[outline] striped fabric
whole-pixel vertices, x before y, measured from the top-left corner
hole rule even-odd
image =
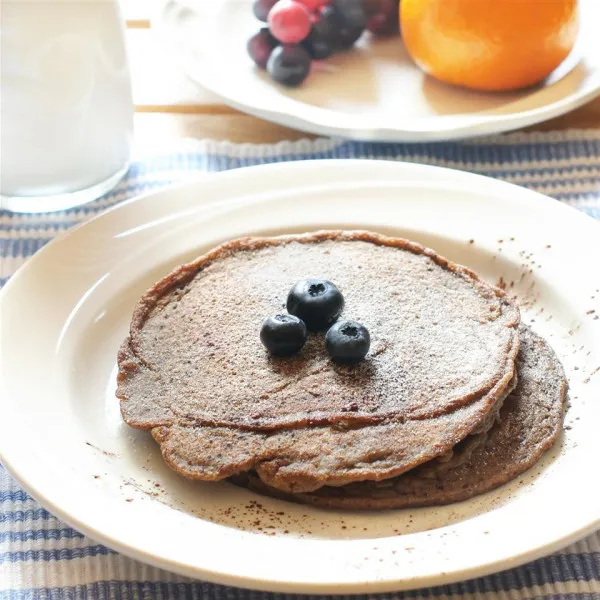
[[[389,159],[440,165],[497,177],[552,196],[600,219],[600,131],[570,131],[545,134],[513,134],[451,144],[395,144],[351,143],[328,139],[253,146],[211,142],[190,142],[165,155],[146,157],[134,163],[126,179],[112,192],[96,202],[80,208],[52,214],[20,215],[0,211],[0,286],[4,283],[29,257],[60,232],[112,205],[137,194],[195,177],[201,173],[277,161],[342,158]],[[288,596],[254,592],[192,581],[131,560],[114,552],[73,530],[51,515],[30,498],[0,465],[0,600],[53,599],[153,600],[158,599],[273,600]],[[600,600],[600,536],[599,532],[556,554],[512,570],[486,577],[446,586],[385,595],[381,598],[432,598],[466,600],[510,599],[515,600]]]

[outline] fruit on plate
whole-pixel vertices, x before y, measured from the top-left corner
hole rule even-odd
[[[273,6],[268,15],[268,22],[270,31],[274,37],[284,44],[294,44],[302,42],[309,34],[311,27],[311,14],[304,4],[295,0],[281,0]]]
[[[259,30],[260,31],[248,40],[247,49],[249,54],[258,66],[262,68],[266,68],[270,56],[272,52],[280,43],[273,37],[268,28],[264,27]]]
[[[259,20],[268,23],[268,28],[263,28],[248,41],[247,47],[248,53],[257,66],[267,71],[275,81],[289,87],[299,86],[310,73],[312,61],[327,59],[336,52],[350,49],[367,30],[376,36],[391,35],[398,32],[398,0],[254,0],[253,13]]]
[[[573,48],[578,31],[577,0],[402,0],[400,7],[400,20],[403,40],[407,50],[417,64],[427,73],[444,82],[482,91],[503,91],[519,89],[540,83],[564,60]]]
[[[267,65],[267,71],[275,81],[284,85],[291,87],[297,86],[306,79],[310,71],[311,63],[311,59],[307,51],[301,45],[282,45],[274,49],[269,58]]]

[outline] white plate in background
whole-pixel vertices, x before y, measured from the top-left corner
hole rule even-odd
[[[152,25],[164,41],[166,49],[192,80],[217,95],[225,104],[258,117],[307,132],[373,141],[439,141],[491,134],[524,127],[558,116],[576,108],[600,94],[600,37],[596,28],[600,20],[600,2],[596,0],[580,0],[581,30],[576,47],[566,61],[539,86],[514,93],[482,93],[446,85],[424,74],[409,58],[399,37],[371,42],[366,35],[353,51],[337,55],[320,64],[300,88],[287,89],[273,82],[266,73],[257,68],[246,53],[246,42],[263,24],[254,18],[250,0],[168,0],[162,2]]]

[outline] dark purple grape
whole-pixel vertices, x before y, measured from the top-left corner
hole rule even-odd
[[[365,7],[364,0],[333,0],[333,5],[336,9],[347,27],[355,30],[359,28],[363,29],[367,26],[368,16]]]
[[[380,10],[377,12],[381,12],[385,14],[390,18],[399,16],[399,0],[380,0]]]
[[[351,28],[346,26],[338,31],[338,45],[341,50],[346,50],[352,48],[362,35],[365,30],[364,27],[357,27]]]
[[[337,45],[337,36],[331,34],[330,28],[328,24],[320,20],[313,24],[308,37],[302,44],[314,60],[324,60],[333,54]]]
[[[336,8],[331,5],[327,5],[321,8],[319,18],[315,26],[318,26],[320,35],[329,39],[334,39],[337,35],[337,33],[344,23],[343,22],[341,16]]]
[[[351,48],[355,42],[359,39],[365,28],[359,27],[352,27],[347,23],[338,9],[333,5],[329,5],[321,9],[319,24],[326,30],[329,38],[334,44],[335,50],[345,50]]]
[[[248,54],[260,68],[266,68],[269,57],[274,49],[278,44],[278,42],[270,32],[268,28],[261,28],[261,30],[248,40],[247,47]]]
[[[377,13],[370,18],[367,25],[367,30],[376,35],[386,35],[394,32],[391,29],[389,21],[387,17],[384,13]]]
[[[368,16],[372,16],[379,12],[380,12],[380,7],[382,0],[363,0],[364,5],[366,12]]]
[[[276,4],[278,0],[255,0],[253,3],[253,11],[256,18],[266,23],[268,16],[268,14],[272,7]]]
[[[366,28],[375,35],[390,35],[399,32],[399,5],[398,0],[380,0],[379,12],[378,12],[370,18]]]
[[[297,86],[304,81],[310,72],[311,62],[311,58],[307,51],[300,45],[284,45],[276,48],[272,51],[267,64],[267,70],[273,79],[277,82],[286,86],[291,87]]]

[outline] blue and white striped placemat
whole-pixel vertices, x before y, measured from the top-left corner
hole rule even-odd
[[[207,172],[278,161],[311,159],[352,158],[401,160],[456,168],[500,178],[552,196],[600,219],[600,131],[570,131],[561,133],[513,134],[451,144],[392,144],[354,143],[325,139],[268,145],[237,145],[226,143],[189,141],[171,153],[145,158],[133,164],[128,175],[115,190],[100,200],[81,208],[52,214],[20,215],[0,211],[0,286],[4,283],[30,256],[61,231],[126,198]],[[113,552],[73,530],[48,513],[23,491],[0,465],[0,600],[55,599],[152,600],[156,599],[287,600],[291,595],[267,594],[192,581],[137,562]],[[526,600],[600,600],[600,536],[599,532],[556,554],[515,569],[494,575],[451,585],[381,596],[387,598],[433,598],[460,600]]]

